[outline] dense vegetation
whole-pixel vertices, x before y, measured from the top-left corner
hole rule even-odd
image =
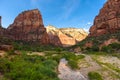
[[[57,78],[57,74],[56,69],[58,64],[55,60],[49,59],[45,59],[45,57],[39,56],[33,56],[23,55],[19,56],[17,55],[13,55],[15,56],[11,56],[4,58],[0,58],[0,71],[3,75],[4,73],[4,79],[7,80],[7,79],[10,80],[8,79],[13,80],[60,80]]]
[[[37,45],[28,44],[19,42],[15,42],[11,44],[13,44],[14,48],[13,50],[8,51],[6,56],[2,58],[1,56],[0,61],[0,73],[4,75],[2,79],[5,80],[36,80],[59,80],[57,76],[58,72],[57,69],[60,59],[65,58],[68,60],[68,65],[73,69],[78,69],[78,62],[79,60],[84,58],[84,56],[82,55],[76,56],[74,53],[66,51],[66,50],[60,47],[43,46]],[[42,52],[46,55],[45,56],[31,55],[26,54],[28,53],[33,54],[31,53],[34,52]],[[15,52],[16,50],[20,52],[19,56],[18,54],[17,56]]]
[[[94,37],[88,37],[76,45],[71,47],[71,48],[80,47],[82,51],[86,53],[87,52],[99,52],[100,51],[110,53],[119,53],[120,51],[120,43],[111,43],[111,44],[107,46],[103,46],[101,49],[100,46],[103,42],[104,44],[104,41],[111,39],[118,39],[116,40],[120,41],[120,35],[119,37],[120,33],[120,32],[116,32],[118,33],[108,34],[103,35]],[[93,46],[91,47],[84,47],[85,45],[85,43],[92,43]]]

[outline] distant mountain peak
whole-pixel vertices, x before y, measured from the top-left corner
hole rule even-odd
[[[49,36],[51,43],[59,46],[60,45],[64,47],[66,47],[74,45],[78,42],[79,42],[87,37],[88,33],[87,35],[87,31],[86,33],[83,29],[71,28],[57,28],[53,26],[49,25],[46,27],[47,31],[47,32]]]

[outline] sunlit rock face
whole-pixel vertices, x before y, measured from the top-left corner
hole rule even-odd
[[[61,28],[60,30],[65,34],[73,38],[78,42],[83,41],[81,40],[85,39],[88,35],[89,34],[82,29],[72,28]]]
[[[17,40],[30,41],[38,41],[43,44],[48,44],[49,42],[49,38],[43,23],[42,17],[39,10],[37,9],[33,9],[35,10],[31,10],[25,11],[19,14],[15,19],[13,23],[13,24],[10,25],[7,29],[7,35],[11,36],[9,37],[12,38],[13,40]]]
[[[90,36],[99,36],[104,34],[117,32],[120,31],[120,0],[108,0],[104,5],[102,9],[101,9],[99,13],[95,18],[93,26],[91,27],[89,31],[90,31],[89,37]]]
[[[50,25],[46,27],[47,31],[48,34],[50,39],[50,43],[57,46],[68,47],[75,45],[77,42],[83,40],[87,35],[87,34],[84,30],[80,29],[70,28],[59,28],[61,29],[56,28],[53,26]]]

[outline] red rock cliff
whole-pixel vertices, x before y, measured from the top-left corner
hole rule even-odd
[[[89,31],[90,31],[89,37],[90,36],[97,36],[109,33],[113,33],[119,31],[120,31],[120,0],[108,0],[100,11],[99,15],[95,17],[94,23],[92,27],[91,27]]]
[[[20,14],[15,18],[14,23],[9,26],[7,30],[8,34],[13,40],[17,40],[30,41],[38,41],[43,44],[48,44],[49,42],[49,38],[47,33],[46,32],[46,28],[44,28],[44,23],[43,25],[42,17],[38,9],[33,9],[35,10],[31,10],[25,11]]]

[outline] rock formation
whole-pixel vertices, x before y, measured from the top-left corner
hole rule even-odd
[[[104,46],[108,46],[109,44],[116,43],[120,44],[120,43],[117,39],[113,38],[112,38],[108,40],[105,40],[99,47],[101,51],[102,46],[103,47]]]
[[[46,31],[46,28],[44,28],[44,23],[43,25],[42,17],[38,9],[33,9],[35,10],[31,10],[25,11],[20,14],[15,18],[14,23],[10,25],[7,29],[7,33],[10,38],[14,40],[30,41],[37,41],[43,44],[47,44],[49,43],[49,39],[48,35]]]
[[[52,26],[48,26],[46,31],[46,27],[45,29],[42,19],[42,17],[38,9],[33,9],[35,10],[31,10],[25,11],[19,14],[15,19],[13,23],[14,24],[12,24],[6,29],[2,29],[4,28],[0,27],[0,35],[3,35],[4,33],[4,36],[10,39],[17,41],[17,40],[21,41],[24,41],[29,42],[27,41],[34,42],[40,42],[42,44],[51,44],[57,46],[68,47],[74,45],[78,42],[84,39],[85,37],[86,39],[87,34],[84,30],[80,29],[70,28],[64,28],[58,29]],[[0,20],[1,22],[1,18],[0,16]]]
[[[77,42],[79,42],[86,38],[88,36],[88,32],[87,34],[83,29],[71,28],[61,28],[60,30],[65,34],[70,37],[74,38]]]
[[[68,47],[76,44],[76,40],[70,37],[69,37],[61,32],[60,30],[52,26],[48,26],[46,27],[47,31],[48,34],[50,39],[50,43],[57,46]]]
[[[1,23],[2,17],[0,15],[0,36],[3,36],[5,30],[2,26],[2,21]]]
[[[4,36],[5,30],[4,28],[0,27],[0,36]]]
[[[97,36],[109,33],[113,33],[119,31],[120,31],[120,0],[108,0],[100,11],[99,13],[100,14],[96,16],[94,22],[93,26],[91,27],[89,31],[90,31],[89,37],[90,36]]]
[[[80,41],[84,39],[87,35],[87,34],[84,30],[80,29],[70,28],[59,28],[61,29],[56,28],[53,26],[48,26],[46,27],[47,31],[47,32],[49,36],[51,45],[52,44],[58,46],[68,47],[76,44],[78,40],[79,41]]]

